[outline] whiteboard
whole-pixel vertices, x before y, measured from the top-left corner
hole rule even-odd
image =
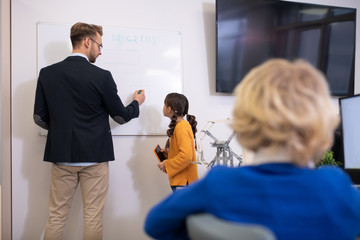
[[[140,116],[123,125],[119,125],[111,119],[110,124],[113,135],[166,135],[166,131],[170,120],[164,116],[162,111],[165,97],[168,93],[173,92],[182,93],[183,84],[182,77],[181,34],[177,31],[146,29],[139,29],[112,27],[103,27],[103,45],[102,54],[97,59],[95,65],[110,71],[117,85],[119,95],[125,106],[130,103],[135,90],[140,89],[145,89],[146,100],[140,107]],[[72,48],[70,38],[70,32],[71,24],[37,23],[37,71],[39,74],[40,69],[51,64],[61,61],[71,54]]]

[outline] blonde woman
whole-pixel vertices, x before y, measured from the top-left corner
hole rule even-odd
[[[331,146],[333,139],[333,132],[340,121],[331,100],[327,83],[323,75],[309,64],[303,61],[290,62],[282,59],[274,59],[268,61],[249,72],[235,90],[235,103],[233,111],[233,128],[241,145],[254,153],[254,165],[239,168],[215,167],[209,171],[206,177],[186,189],[169,197],[152,209],[146,219],[145,230],[151,236],[157,239],[186,239],[187,235],[184,222],[187,216],[194,213],[205,212],[210,213],[220,218],[236,222],[261,224],[272,230],[278,240],[299,239],[354,240],[360,233],[360,192],[354,188],[348,176],[339,169],[332,167],[317,169],[313,168],[315,162],[319,161],[321,154]]]

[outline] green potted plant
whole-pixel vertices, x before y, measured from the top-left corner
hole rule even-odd
[[[342,166],[342,162],[338,161],[335,160],[333,156],[334,152],[329,150],[330,151],[326,151],[323,155],[320,162],[317,165],[317,167],[328,166],[340,167]]]

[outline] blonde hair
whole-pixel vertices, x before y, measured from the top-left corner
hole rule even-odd
[[[239,143],[245,148],[255,152],[261,148],[277,149],[284,148],[290,153],[293,163],[302,166],[307,164],[311,160],[318,161],[323,152],[329,148],[333,141],[333,133],[339,121],[335,107],[331,101],[328,86],[323,74],[306,62],[302,60],[291,62],[281,59],[272,59],[253,69],[249,72],[235,90],[236,97],[233,112],[233,121],[232,126],[237,136]]]
[[[101,37],[103,35],[103,31],[102,26],[97,25],[78,22],[79,23],[75,23],[71,28],[70,32],[70,36],[73,48],[77,47],[84,38],[89,37],[95,37],[97,33],[99,33]]]

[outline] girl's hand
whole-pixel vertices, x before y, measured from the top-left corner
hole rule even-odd
[[[162,152],[167,160],[168,157],[168,150],[162,149],[161,147],[160,152]]]
[[[164,161],[160,163],[157,165],[160,170],[165,173],[166,173],[165,159]]]

